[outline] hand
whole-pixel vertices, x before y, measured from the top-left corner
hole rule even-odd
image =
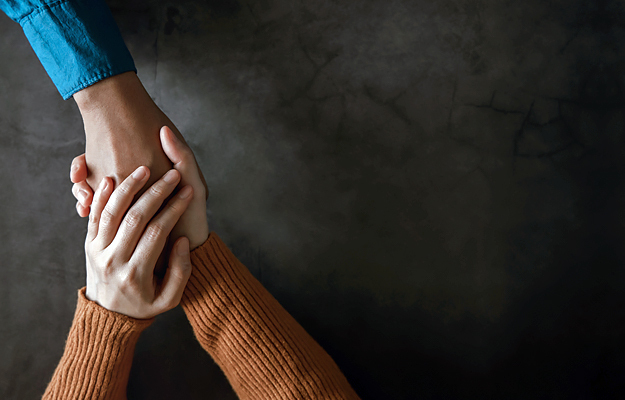
[[[141,165],[147,166],[151,171],[152,178],[148,181],[147,187],[171,168],[171,163],[163,152],[159,139],[159,129],[164,125],[169,125],[183,142],[184,140],[170,120],[158,107],[146,91],[134,72],[127,72],[103,80],[76,93],[74,97],[83,118],[86,140],[85,162],[88,167],[88,175],[85,180],[91,188],[95,188],[105,176],[111,177],[116,186],[122,181],[136,168]]]
[[[208,238],[209,230],[206,214],[206,199],[208,194],[204,181],[192,151],[185,142],[179,139],[167,126],[163,126],[160,131],[160,143],[169,160],[181,175],[181,185],[189,185],[193,187],[195,194],[188,208],[182,216],[172,233],[172,240],[185,236],[189,239],[191,251],[200,245]],[[89,210],[93,197],[93,192],[85,180],[88,174],[88,169],[84,154],[75,158],[72,162],[70,178],[74,184],[72,191],[77,200],[76,207],[78,214],[82,217],[89,215]]]
[[[154,267],[174,226],[187,208],[193,197],[193,187],[186,185],[168,202],[161,212],[154,216],[168,196],[173,192],[180,180],[180,172],[171,169],[152,186],[130,207],[134,197],[148,180],[151,171],[143,166],[138,168],[114,190],[112,179],[107,177],[102,180],[95,194],[91,209],[85,246],[87,265],[87,280],[86,297],[109,310],[140,319],[151,318],[178,305],[191,272],[188,240],[182,237],[177,240],[173,247],[169,261],[169,267],[161,282],[154,276]]]
[[[190,245],[190,249],[194,249],[202,244],[207,240],[209,233],[209,229],[206,212],[206,201],[208,194],[201,172],[198,166],[193,153],[186,143],[181,140],[166,125],[160,129],[160,137],[163,150],[176,169],[181,175],[181,185],[189,185],[193,188],[195,195],[186,211],[179,220],[172,232],[172,241],[184,236],[189,239]]]

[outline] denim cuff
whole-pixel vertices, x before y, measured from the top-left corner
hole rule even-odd
[[[64,99],[68,99],[75,93],[103,79],[129,71],[136,71],[133,59],[124,42],[118,27],[109,8],[103,0],[62,0],[40,6],[18,20],[33,49],[53,82]]]

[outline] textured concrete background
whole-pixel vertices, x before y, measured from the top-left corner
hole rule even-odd
[[[170,2],[109,1],[148,90],[192,144],[210,187],[209,215],[212,227],[265,285],[336,360],[363,399],[581,398],[623,398],[625,373],[624,132],[625,9],[622,2],[605,0],[501,1],[473,0],[400,1],[189,0]],[[68,177],[69,163],[84,147],[81,121],[74,101],[62,101],[16,24],[1,14],[0,27],[0,399],[34,399],[40,397],[60,357],[75,308],[76,290],[85,284],[83,246],[86,223],[75,215]],[[195,342],[183,313],[178,309],[163,316],[143,335],[136,352],[129,390],[131,399],[235,399],[221,372]]]

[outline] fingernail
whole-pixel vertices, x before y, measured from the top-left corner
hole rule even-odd
[[[185,186],[180,192],[180,197],[181,199],[185,199],[189,197],[192,193],[192,191],[193,191],[191,186]]]
[[[139,180],[143,179],[146,175],[145,168],[141,167],[138,168],[138,169],[133,172],[132,176],[135,180]]]
[[[177,251],[179,255],[184,256],[188,255],[189,253],[189,244],[188,239],[184,238],[179,242]]]
[[[78,164],[72,164],[71,168],[71,172],[75,172],[77,171],[79,167]]]
[[[166,134],[173,138],[176,142],[178,140],[177,136],[172,129],[167,126],[167,130],[165,130]]]
[[[175,170],[171,170],[167,172],[164,177],[164,181],[168,183],[172,183],[176,181],[177,179],[177,171]]]
[[[81,201],[81,203],[85,201],[87,201],[86,200],[88,196],[88,192],[84,189],[80,189],[78,193],[78,195]]]

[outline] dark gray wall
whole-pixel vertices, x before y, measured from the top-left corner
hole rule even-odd
[[[354,1],[224,0],[157,2],[109,1],[148,90],[192,144],[210,187],[209,213],[211,226],[265,285],[336,360],[363,399],[582,398],[622,398],[625,368],[624,163],[625,96],[623,86],[625,9],[622,2],[604,0],[506,1],[455,0],[415,1]],[[73,101],[62,102],[17,25],[0,15],[0,399],[35,399],[43,392],[60,356],[73,314],[77,289],[85,284],[83,241],[86,224],[75,215],[68,177],[69,163],[84,147],[81,121]],[[142,336],[135,358],[128,394],[137,399],[235,399],[223,375],[196,343],[180,309],[165,314]]]

